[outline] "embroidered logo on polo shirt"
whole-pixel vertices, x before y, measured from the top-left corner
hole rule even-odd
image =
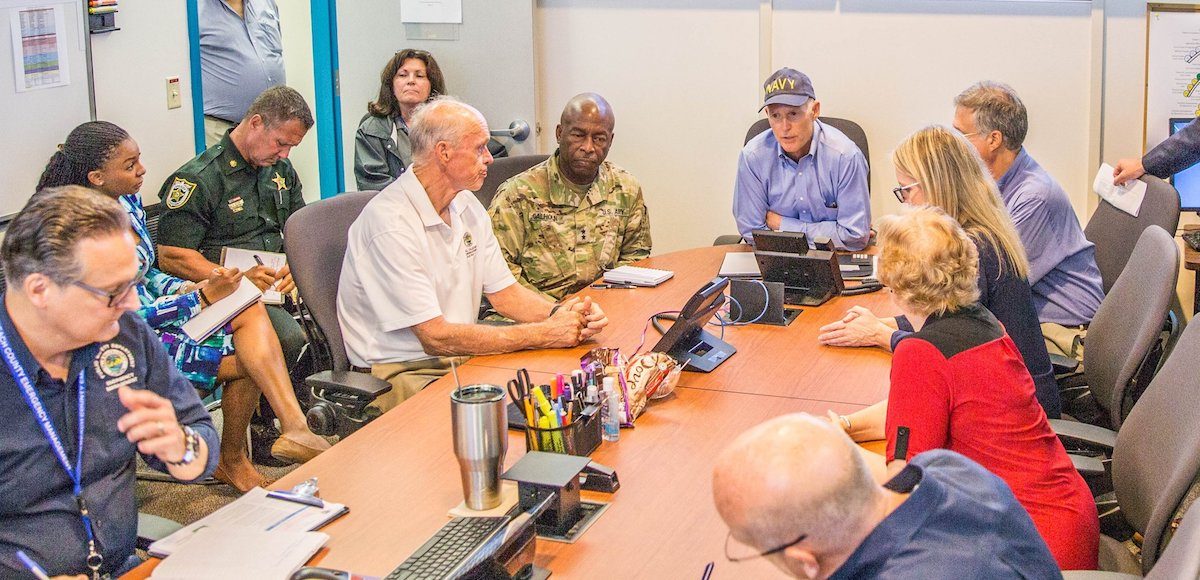
[[[101,347],[93,361],[93,366],[96,374],[105,379],[106,391],[110,392],[119,388],[136,382],[137,376],[131,371],[136,365],[132,352],[125,346],[115,343],[108,343]]]
[[[186,180],[180,177],[176,177],[173,181],[171,185],[165,201],[166,206],[170,209],[177,209],[183,206],[188,200],[198,184]]]
[[[466,250],[466,257],[469,258],[473,257],[476,253],[478,249],[474,243],[470,232],[465,232],[463,236],[463,243]]]

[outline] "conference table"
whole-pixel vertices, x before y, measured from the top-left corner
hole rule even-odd
[[[831,348],[817,344],[817,328],[842,316],[848,307],[861,305],[883,315],[896,313],[884,291],[866,295],[835,298],[820,307],[807,307],[790,326],[749,325],[724,328],[724,339],[739,351],[711,373],[684,372],[674,394],[650,404],[633,428],[622,429],[619,442],[604,442],[591,458],[616,469],[622,486],[614,495],[583,491],[584,499],[612,503],[574,545],[538,539],[536,564],[552,571],[555,578],[699,578],[707,562],[715,562],[714,577],[763,577],[777,573],[765,559],[735,564],[724,560],[726,529],[711,500],[711,473],[714,457],[738,434],[768,419],[788,413],[848,413],[885,398],[891,354],[875,348]],[[273,484],[272,489],[287,489],[311,477],[319,477],[322,498],[349,505],[350,512],[322,529],[331,539],[309,564],[384,577],[447,521],[447,511],[463,501],[458,468],[452,448],[449,394],[456,386],[450,374]],[[535,384],[549,383],[555,374],[580,368],[580,357],[594,347],[615,347],[630,355],[644,335],[647,350],[660,338],[646,323],[655,312],[678,310],[696,290],[716,276],[726,251],[750,251],[743,245],[699,248],[655,256],[636,265],[675,271],[675,277],[655,288],[583,290],[606,311],[611,324],[592,341],[577,348],[522,352],[473,358],[457,370],[461,384],[484,383],[503,385],[521,368],[529,369]],[[524,434],[511,430],[506,465],[513,465],[525,452]],[[127,577],[146,578],[158,561],[152,559]]]

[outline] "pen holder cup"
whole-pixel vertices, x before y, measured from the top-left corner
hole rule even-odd
[[[585,407],[581,414],[570,424],[557,428],[544,429],[525,425],[526,450],[566,454],[578,456],[587,456],[599,447],[602,438],[598,404]]]

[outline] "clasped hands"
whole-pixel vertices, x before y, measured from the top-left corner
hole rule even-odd
[[[863,346],[877,346],[890,350],[891,336],[896,329],[887,324],[868,309],[861,306],[854,306],[849,309],[842,319],[826,325],[819,329],[818,342],[823,345],[844,347]]]
[[[593,301],[590,296],[570,298],[562,302],[552,315],[546,320],[554,337],[554,346],[561,346],[565,347],[574,346],[593,337],[604,329],[608,325],[609,321],[599,304]]]

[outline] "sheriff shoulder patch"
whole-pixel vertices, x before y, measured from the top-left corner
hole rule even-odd
[[[173,209],[177,209],[183,206],[188,200],[195,190],[197,184],[186,180],[180,177],[176,177],[173,181],[165,200],[166,208]]]

